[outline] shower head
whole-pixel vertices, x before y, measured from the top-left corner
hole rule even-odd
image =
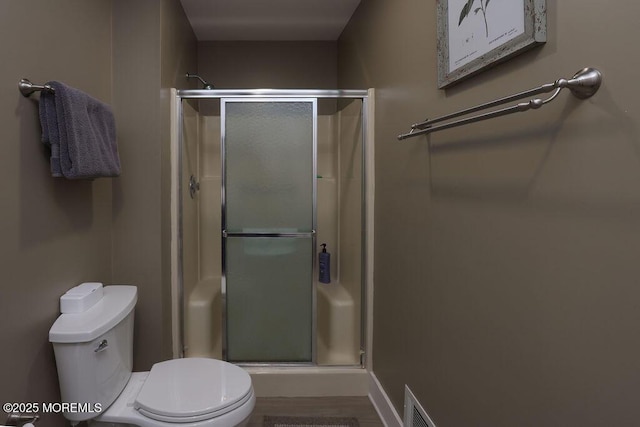
[[[203,85],[203,89],[208,90],[213,90],[214,88],[214,86],[203,79],[198,75],[196,74],[191,74],[187,72],[185,76],[187,77],[185,78],[195,78],[199,79],[202,83]]]

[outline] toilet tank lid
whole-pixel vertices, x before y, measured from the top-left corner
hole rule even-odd
[[[104,287],[102,299],[89,309],[80,313],[64,313],[59,316],[49,331],[49,341],[53,343],[78,343],[92,341],[114,327],[132,311],[137,301],[137,287],[128,285],[114,285]]]

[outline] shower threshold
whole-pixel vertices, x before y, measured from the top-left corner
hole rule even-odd
[[[288,367],[278,366],[245,366],[244,369],[250,374],[255,392],[257,397],[311,397],[334,396],[367,396],[369,392],[369,373],[365,368],[356,367],[292,366]]]

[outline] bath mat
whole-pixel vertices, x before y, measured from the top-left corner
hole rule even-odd
[[[327,417],[302,417],[280,416],[264,416],[264,420],[263,427],[359,427],[358,419],[351,417],[347,418]]]

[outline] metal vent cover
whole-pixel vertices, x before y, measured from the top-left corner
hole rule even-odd
[[[436,427],[434,423],[420,404],[407,385],[405,385],[404,415],[404,420],[403,427]]]

